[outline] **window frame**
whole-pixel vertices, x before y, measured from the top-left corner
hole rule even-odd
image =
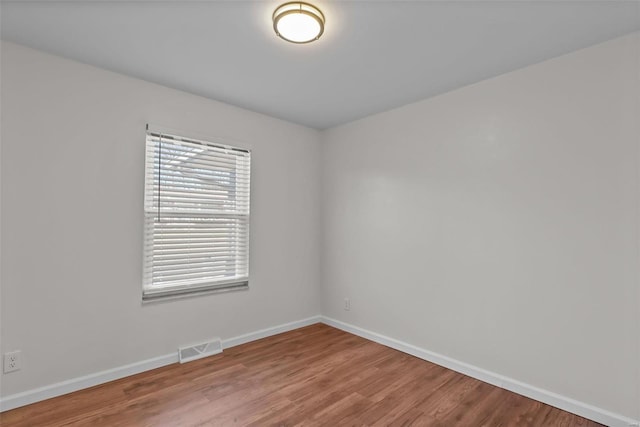
[[[249,290],[250,223],[251,219],[250,210],[251,196],[251,162],[252,150],[248,144],[229,139],[187,136],[187,133],[147,124],[146,128],[144,145],[145,149],[143,216],[143,253],[142,302],[144,303],[156,301],[243,290]],[[245,244],[241,258],[234,259],[234,264],[244,257],[246,266],[246,276],[241,279],[233,278],[226,280],[216,280],[212,282],[204,282],[171,286],[159,286],[155,288],[147,282],[153,282],[153,272],[151,279],[146,278],[146,274],[153,271],[153,262],[149,263],[147,258],[154,250],[153,242],[149,243],[148,233],[155,233],[156,222],[155,209],[148,209],[147,201],[149,188],[147,182],[150,167],[155,167],[155,154],[149,155],[149,136],[154,137],[161,137],[169,141],[175,141],[212,147],[218,150],[238,151],[245,154],[248,165],[246,169],[248,182],[246,190],[247,204],[246,214],[236,214],[246,217],[245,222],[246,231],[244,237]],[[226,216],[219,216],[205,215],[198,217],[193,214],[195,218],[202,220],[229,218]],[[148,231],[150,217],[151,217],[153,232]],[[162,206],[162,197],[158,195],[158,206]],[[160,194],[163,187],[158,182]],[[234,171],[240,170],[246,171],[237,167]],[[232,252],[238,252],[238,246]],[[233,230],[232,226],[227,230]],[[214,167],[213,171],[218,171]],[[152,193],[151,198],[155,197]]]

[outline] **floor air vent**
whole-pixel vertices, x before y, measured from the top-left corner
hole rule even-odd
[[[223,351],[221,342],[220,338],[215,338],[211,340],[200,344],[184,347],[179,348],[179,359],[180,363],[184,363],[220,353]]]

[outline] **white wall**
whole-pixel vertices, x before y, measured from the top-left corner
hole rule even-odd
[[[3,42],[2,49],[2,163],[1,167],[2,201],[2,300],[0,352],[22,349],[23,370],[2,376],[2,396],[169,353],[181,346],[215,336],[229,337],[319,314],[319,132],[230,106]],[[144,129],[147,122],[200,135],[233,138],[253,146],[250,290],[141,306],[144,145]]]
[[[640,418],[640,359],[639,210],[639,35],[635,34],[532,66],[443,95],[332,129],[323,136],[323,314],[515,379],[636,419]],[[344,297],[351,297],[351,311],[342,310]]]

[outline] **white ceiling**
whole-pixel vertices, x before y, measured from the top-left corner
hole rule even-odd
[[[327,128],[441,93],[640,29],[640,1],[406,1],[314,2],[326,15],[326,32],[319,41],[308,45],[294,45],[278,39],[272,30],[271,13],[280,2],[208,1],[149,1],[1,2],[1,38],[49,52],[319,129]]]

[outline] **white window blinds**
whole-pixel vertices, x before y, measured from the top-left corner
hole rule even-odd
[[[143,300],[214,290],[248,287],[250,188],[250,151],[148,130],[146,138],[145,214]]]

